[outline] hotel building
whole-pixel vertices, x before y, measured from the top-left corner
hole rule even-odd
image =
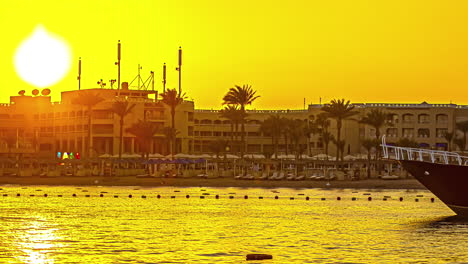
[[[23,95],[11,96],[9,103],[0,104],[0,156],[15,154],[32,155],[40,157],[53,157],[57,151],[87,153],[88,113],[85,107],[73,103],[73,99],[83,92],[88,91],[97,94],[106,100],[93,107],[92,122],[93,156],[108,154],[114,155],[118,153],[119,145],[119,117],[110,110],[112,103],[118,95],[118,89],[87,89],[61,92],[61,102],[52,102],[51,97],[42,95],[34,96]],[[361,146],[361,139],[375,137],[375,130],[371,127],[358,122],[369,110],[377,108],[392,114],[389,120],[389,124],[381,129],[381,133],[386,135],[388,143],[394,143],[403,138],[410,138],[419,143],[421,147],[447,149],[447,143],[444,137],[444,133],[455,131],[456,122],[468,120],[468,106],[452,104],[429,104],[425,102],[419,104],[376,104],[372,103],[354,104],[358,113],[353,119],[343,121],[342,136],[346,140],[345,155],[350,154],[367,153]],[[210,110],[196,109],[193,101],[184,101],[176,110],[177,152],[191,154],[210,153],[210,142],[220,139],[231,140],[231,128],[230,121],[220,116],[219,110]],[[272,138],[260,131],[260,124],[271,115],[277,115],[291,119],[304,121],[313,120],[320,114],[322,105],[310,104],[307,109],[295,110],[249,110],[245,128],[247,153],[271,155],[273,151]],[[160,128],[171,126],[170,108],[157,99],[157,91],[127,89],[120,90],[120,95],[135,105],[134,109],[125,119],[124,127],[128,127],[139,120],[150,121]],[[303,139],[300,144],[304,154],[313,155],[325,152],[319,135],[311,134],[309,140]],[[149,152],[167,155],[169,151],[166,136],[162,133],[156,133]],[[123,153],[139,153],[139,147],[133,135],[124,130]],[[282,154],[287,150],[284,140],[280,139],[279,150]],[[329,131],[336,136],[336,123],[332,119]],[[329,147],[329,154],[334,155],[336,148],[332,142]]]

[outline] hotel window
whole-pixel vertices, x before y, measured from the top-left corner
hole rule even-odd
[[[437,128],[436,131],[436,137],[439,138],[444,138],[447,133],[448,133],[448,129],[446,128]]]
[[[430,116],[427,114],[420,114],[418,117],[418,123],[423,124],[431,123],[430,122]]]
[[[198,131],[194,131],[194,135],[197,136],[201,135],[200,134],[200,132]]]
[[[188,112],[188,121],[190,122],[194,120],[194,113],[192,112]]]
[[[69,116],[70,118],[74,118],[75,116],[75,112],[73,111],[69,113],[71,114]]]
[[[398,115],[396,114],[389,114],[387,118],[387,122],[391,124],[397,124],[399,120]]]
[[[42,119],[46,119],[46,115],[47,114],[43,113],[41,114],[40,115],[41,120]]]
[[[448,115],[446,114],[440,114],[436,115],[436,123],[439,124],[447,124],[448,122]]]
[[[68,128],[67,130],[68,127],[66,126],[62,126],[62,132],[68,132]]]
[[[193,136],[193,130],[194,130],[192,126],[189,126],[188,129],[188,136]]]
[[[46,130],[46,127],[40,127],[40,132],[46,132],[47,128]]]
[[[194,122],[195,124],[199,124],[199,120],[197,119],[195,119]]]
[[[47,132],[53,132],[53,127],[48,127],[46,128]]]
[[[214,132],[214,136],[221,136],[222,134],[222,132]]]
[[[34,119],[37,120],[39,119],[39,115],[38,114],[34,114]]]
[[[60,126],[56,126],[58,127],[55,127],[55,132],[58,133],[61,131],[61,127]]]
[[[403,118],[403,123],[413,123],[413,114],[405,114],[401,117]]]
[[[60,118],[60,112],[56,112],[55,114],[55,118]]]
[[[430,137],[430,130],[427,128],[420,128],[422,129],[418,129],[418,137],[422,138],[426,138]]]
[[[77,125],[76,130],[77,131],[82,131],[83,129],[83,125]]]
[[[412,128],[403,128],[402,133],[403,131],[402,135],[403,133],[403,137],[409,138],[413,138],[414,136],[414,129]]]
[[[54,118],[54,114],[52,113],[48,113],[48,119],[53,119]]]
[[[390,137],[398,137],[398,129],[396,128],[387,128],[386,133],[387,136]]]
[[[74,131],[74,127],[75,126],[71,125],[68,127],[69,131],[70,132]]]
[[[77,117],[81,117],[82,115],[82,111],[77,111],[76,114]]]
[[[212,136],[212,132],[210,131],[201,131],[200,134],[202,136]]]

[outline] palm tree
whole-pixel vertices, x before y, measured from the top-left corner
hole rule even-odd
[[[260,127],[260,131],[265,134],[269,134],[271,136],[272,140],[272,144],[274,148],[274,154],[276,159],[277,159],[278,149],[278,143],[282,128],[281,117],[278,115],[271,115],[266,119],[264,121]]]
[[[166,151],[167,151],[165,154],[171,153],[172,147],[172,138],[176,136],[178,133],[178,131],[173,129],[172,127],[164,127],[157,131],[161,133],[164,135],[164,139],[166,147]]]
[[[135,136],[140,148],[141,153],[143,158],[149,154],[151,143],[154,136],[158,131],[158,130],[157,126],[153,123],[148,121],[143,121],[139,120],[138,122],[133,124],[129,127],[125,131]]]
[[[453,132],[447,132],[444,134],[444,138],[448,143],[448,151],[450,152],[455,133]]]
[[[463,156],[464,150],[466,143],[464,139],[465,138],[458,138],[458,137],[453,139],[453,143],[457,146],[462,153]]]
[[[179,94],[176,89],[167,89],[166,92],[165,92],[161,94],[162,100],[163,103],[170,107],[171,111],[171,126],[174,131],[175,131],[175,113],[177,106],[183,102],[186,97],[185,94]],[[173,155],[176,151],[177,147],[176,146],[176,137],[175,133],[173,133],[171,155]]]
[[[328,149],[329,143],[334,141],[335,140],[333,134],[326,130],[323,130],[321,134],[321,141],[322,141],[324,145],[325,153],[328,161]]]
[[[315,119],[315,124],[317,127],[319,132],[324,131],[328,131],[329,126],[330,128],[331,123],[327,113],[320,113],[319,115],[318,113],[316,120]]]
[[[341,135],[342,121],[351,117],[357,114],[359,112],[353,110],[355,107],[351,105],[349,100],[345,102],[345,99],[333,99],[330,103],[323,106],[321,110],[328,114],[329,117],[335,119],[337,124],[337,134],[336,141],[341,143]],[[337,150],[336,159],[339,160],[340,156],[340,151],[337,145]],[[342,154],[341,157],[342,159]]]
[[[387,122],[389,114],[379,109],[371,109],[371,111],[366,113],[366,115],[358,122],[360,123],[368,125],[374,128],[375,130],[376,139],[380,141],[380,130]],[[376,160],[378,161],[380,158],[380,148],[376,148]],[[380,173],[381,171],[381,165],[380,167],[378,162],[377,164],[379,172]]]
[[[328,158],[328,147],[330,142],[334,141],[334,136],[327,130],[330,126],[330,120],[327,113],[321,113],[319,114],[318,114],[316,119],[314,123],[317,127],[317,131],[319,132],[321,139],[324,145],[325,153],[327,156],[327,160]]]
[[[242,114],[246,114],[245,108],[247,105],[251,105],[259,96],[256,96],[256,91],[253,90],[250,85],[246,85],[240,86],[236,85],[234,88],[230,88],[226,95],[223,98],[223,104],[228,105],[232,105],[239,106]],[[245,117],[242,117],[240,121],[241,123],[241,141],[242,145],[241,148],[241,157],[243,157],[245,150]]]
[[[289,144],[288,139],[290,139],[291,129],[292,126],[291,123],[292,120],[284,117],[282,118],[281,119],[281,127],[282,127],[281,131],[284,137],[285,149],[285,155],[288,155],[289,153]]]
[[[220,116],[229,120],[230,121],[231,131],[231,140],[230,147],[232,152],[233,150],[233,146],[235,139],[234,127],[237,132],[237,128],[239,120],[240,115],[240,111],[237,106],[233,105],[229,105],[220,111]]]
[[[79,95],[72,100],[72,103],[75,104],[80,105],[87,108],[88,116],[88,148],[89,146],[88,153],[88,157],[91,158],[92,156],[93,145],[92,132],[92,111],[94,106],[105,100],[97,93],[93,93],[89,91],[82,91]]]
[[[361,145],[366,149],[367,153],[367,178],[370,178],[371,170],[370,171],[371,163],[371,153],[372,149],[377,149],[379,143],[377,139],[373,139],[367,138],[361,141]]]
[[[304,128],[306,127],[304,121],[300,120],[291,120],[289,123],[289,128],[290,138],[294,146],[295,155],[298,160],[301,153],[300,145],[299,144],[302,138],[304,138],[306,134],[305,135],[305,130]]]
[[[211,141],[208,146],[208,147],[216,156],[218,159],[220,153],[224,153],[226,152],[226,148],[229,144],[229,142],[223,139],[216,139],[218,140]]]
[[[129,103],[126,99],[125,101],[117,101],[113,102],[111,109],[111,111],[120,117],[120,124],[119,145],[119,158],[121,158],[122,152],[123,140],[123,136],[124,118],[132,111],[135,106],[135,104],[133,104],[129,105]]]
[[[460,150],[463,151],[466,149],[467,138],[468,128],[468,121],[463,121],[461,122],[456,123],[456,128],[462,132],[463,134],[464,145],[463,149]]]

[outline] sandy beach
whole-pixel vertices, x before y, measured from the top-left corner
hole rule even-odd
[[[238,180],[231,178],[217,178],[209,179],[187,178],[141,178],[133,176],[121,177],[79,177],[62,177],[52,178],[30,177],[0,177],[0,184],[35,185],[47,185],[56,186],[60,185],[95,186],[167,186],[206,187],[238,187],[247,188],[251,187],[256,188],[341,188],[364,189],[426,189],[417,180],[413,179],[387,180],[373,179],[354,181],[330,181],[330,185],[327,185],[327,181],[291,181],[283,180],[279,181],[263,180]]]

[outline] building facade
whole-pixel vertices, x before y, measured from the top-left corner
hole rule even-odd
[[[85,91],[100,95],[104,100],[92,108],[92,118],[91,127],[94,157],[104,154],[116,155],[119,148],[119,117],[110,110],[113,102],[118,98],[125,98],[135,106],[131,113],[125,117],[123,152],[132,154],[141,152],[133,134],[126,133],[125,129],[139,120],[145,120],[154,123],[158,128],[171,127],[171,118],[170,109],[158,99],[155,91],[125,89],[120,91],[109,89],[88,89],[61,92],[61,102],[52,102],[49,96],[29,96],[25,95],[11,96],[9,103],[0,104],[0,156],[15,154],[34,155],[48,157],[55,155],[58,151],[86,153],[88,130],[88,113],[86,107],[72,103],[75,98]],[[456,123],[468,120],[468,106],[452,104],[429,104],[424,102],[420,104],[354,104],[357,115],[350,119],[344,121],[341,133],[345,143],[344,153],[353,155],[366,152],[361,146],[362,139],[375,137],[376,131],[371,127],[357,122],[371,110],[378,108],[390,114],[387,124],[381,129],[381,133],[386,135],[388,143],[395,143],[402,138],[408,138],[417,142],[421,147],[430,148],[447,149],[448,143],[444,138],[445,133],[455,131]],[[221,117],[219,110],[208,110],[196,109],[193,101],[185,101],[176,108],[177,152],[190,154],[211,153],[211,142],[221,139],[231,141],[231,121]],[[248,117],[245,125],[246,153],[270,155],[274,152],[271,136],[261,132],[260,127],[264,120],[273,115],[302,121],[306,124],[313,121],[321,112],[322,105],[309,105],[308,109],[300,110],[248,110]],[[324,153],[324,145],[319,133],[309,135],[300,140],[299,144],[303,154],[312,155]],[[160,129],[150,144],[150,153],[169,154],[168,138]],[[278,149],[280,153],[288,152],[287,140],[280,137]],[[337,130],[335,121],[331,120],[330,132],[336,135]],[[330,144],[329,153],[334,156],[336,149],[335,144]],[[236,154],[240,149],[226,149]]]

